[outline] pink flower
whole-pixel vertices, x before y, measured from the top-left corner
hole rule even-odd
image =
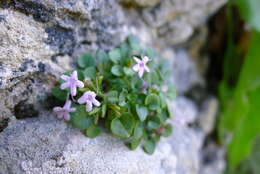
[[[70,75],[72,76],[63,75],[61,76],[61,80],[62,78],[65,82],[61,84],[60,88],[62,89],[69,88],[70,88],[70,92],[72,96],[76,96],[77,90],[77,86],[78,88],[82,88],[84,87],[84,83],[79,80],[78,79],[77,71],[72,71],[74,72]]]
[[[149,60],[150,59],[146,56],[141,60],[136,57],[134,57],[134,60],[138,63],[133,66],[133,69],[136,73],[137,71],[140,78],[143,76],[144,72],[145,71],[150,72],[150,71],[146,64]]]
[[[62,118],[67,121],[71,120],[70,119],[70,114],[68,113],[73,112],[77,111],[76,110],[75,108],[71,108],[71,101],[69,100],[68,99],[63,107],[55,107],[54,106],[53,111],[57,113],[57,118],[62,119]]]
[[[84,93],[83,96],[78,99],[78,103],[81,104],[86,103],[86,111],[88,112],[92,111],[93,105],[94,104],[96,106],[100,106],[100,102],[95,99],[96,95],[95,93],[96,92],[88,91]]]

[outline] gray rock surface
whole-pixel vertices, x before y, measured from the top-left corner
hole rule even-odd
[[[51,88],[57,81],[57,77],[63,72],[72,68],[77,57],[85,51],[95,52],[99,48],[109,50],[115,46],[131,33],[138,35],[144,44],[148,44],[155,47],[164,57],[174,59],[176,69],[173,76],[176,85],[181,95],[190,89],[196,84],[204,82],[191,58],[192,54],[183,46],[192,35],[199,36],[193,32],[205,23],[206,19],[224,4],[227,0],[144,0],[140,1],[134,0],[108,0],[104,1],[96,0],[0,0],[0,129],[0,174],[26,173],[30,174],[65,173],[119,173],[142,173],[197,174],[204,170],[205,165],[201,160],[201,153],[205,136],[211,131],[210,127],[192,128],[188,126],[200,118],[200,122],[204,123],[204,117],[197,116],[206,113],[205,120],[214,120],[215,115],[210,110],[200,111],[194,102],[184,97],[180,97],[172,103],[173,112],[175,116],[173,120],[174,132],[171,138],[163,140],[153,156],[145,155],[142,150],[132,151],[127,150],[121,140],[105,135],[93,140],[86,138],[77,130],[62,122],[55,119],[52,114],[43,108],[43,103],[47,98]],[[208,163],[207,168],[211,167],[224,158],[220,157],[214,164]],[[198,51],[198,44],[192,43],[191,47]]]
[[[198,173],[199,167],[199,151],[202,145],[203,136],[202,132],[197,132],[190,128],[175,121],[171,121],[174,127],[174,134],[169,138],[162,139],[154,155],[151,156],[146,154],[140,149],[133,151],[128,150],[121,140],[105,134],[95,139],[86,138],[80,131],[73,128],[69,125],[56,119],[51,113],[46,113],[36,118],[28,119],[16,121],[8,126],[0,135],[0,168],[1,173],[21,173],[36,174],[58,173],[62,174],[67,173],[89,173],[98,174],[103,173],[110,174],[117,173],[121,174],[126,173],[173,174],[178,173],[194,174]],[[192,112],[197,113],[190,101],[184,107],[180,108],[180,113],[184,113],[179,116],[177,112],[175,116],[189,119],[189,114]],[[190,112],[183,112],[188,109]]]

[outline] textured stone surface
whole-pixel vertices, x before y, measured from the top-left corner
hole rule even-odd
[[[146,154],[140,149],[133,151],[128,150],[121,140],[104,134],[96,139],[88,139],[77,130],[57,119],[51,113],[46,113],[37,118],[20,120],[8,126],[0,135],[0,173],[31,173],[35,174],[42,173],[89,173],[98,174],[104,172],[108,174],[119,173],[147,173],[151,174],[166,173],[170,174],[181,173],[194,174],[198,173],[199,167],[199,150],[202,144],[203,134],[174,121],[172,123],[175,128],[174,134],[170,138],[162,139],[154,155],[151,156]],[[187,101],[185,107],[179,108],[181,115],[176,114],[176,118],[188,119],[190,113],[196,114],[193,105]],[[190,109],[190,112],[183,112]]]
[[[95,0],[0,0],[0,130],[0,174],[25,173],[31,174],[64,173],[106,173],[144,173],[197,174],[202,171],[212,171],[216,165],[224,161],[222,155],[215,162],[205,165],[201,156],[205,135],[211,131],[214,120],[214,109],[201,111],[194,102],[182,96],[172,103],[173,112],[175,116],[173,120],[174,132],[172,138],[162,140],[156,153],[152,156],[145,155],[140,149],[133,152],[126,149],[121,140],[105,135],[93,140],[84,137],[80,132],[57,120],[51,114],[44,110],[43,105],[52,105],[51,99],[44,103],[52,86],[57,82],[57,77],[63,72],[72,68],[75,60],[82,53],[87,51],[94,52],[99,48],[109,50],[115,46],[131,33],[138,35],[144,44],[152,45],[166,58],[174,59],[174,70],[173,79],[181,95],[188,91],[195,85],[204,83],[197,66],[192,61],[191,56],[200,57],[199,50],[204,38],[194,31],[201,27],[209,16],[224,4],[227,0],[144,0],[140,1],[134,0],[109,0],[105,1]],[[199,119],[199,123],[211,122],[211,127],[200,124],[201,128],[194,128],[188,127]],[[200,44],[193,42],[185,43],[193,36]],[[186,48],[186,44],[192,49],[190,53]],[[223,170],[220,164],[219,171]]]

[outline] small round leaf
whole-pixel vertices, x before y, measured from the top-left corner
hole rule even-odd
[[[157,110],[160,106],[160,99],[158,95],[154,94],[150,94],[146,97],[145,102],[145,106],[146,104],[149,108],[149,109],[153,110]]]
[[[112,120],[111,125],[111,130],[113,134],[119,137],[124,138],[129,138],[131,136],[134,126],[134,120],[133,116],[129,113],[128,113],[123,114],[123,115]]]
[[[92,79],[94,79],[96,76],[96,71],[95,67],[89,67],[85,69],[83,73],[84,73],[84,77],[88,77]]]
[[[90,126],[86,131],[86,135],[91,138],[95,138],[96,137],[101,133],[101,129],[98,127],[94,125]]]
[[[80,57],[78,58],[77,62],[79,67],[84,68],[92,66],[95,66],[95,59],[92,54],[88,53],[84,54]]]
[[[123,71],[122,67],[118,65],[114,65],[111,69],[112,74],[116,76],[122,76],[123,75]]]
[[[84,130],[88,128],[89,126],[93,124],[94,120],[93,121],[93,117],[88,116],[87,112],[84,110],[86,109],[84,105],[80,105],[78,106],[77,106],[76,110],[77,111],[72,113],[72,117],[71,122],[73,126],[80,129],[80,130]]]
[[[144,151],[149,154],[153,154],[154,153],[156,144],[155,141],[151,140],[146,140],[143,146]]]
[[[136,105],[136,111],[138,116],[141,122],[142,121],[143,121],[147,118],[148,114],[148,109],[146,107],[142,106]]]
[[[120,50],[116,48],[116,49],[110,51],[109,53],[109,57],[112,62],[117,64],[118,63],[119,63],[121,57]]]
[[[171,135],[172,133],[172,126],[170,124],[166,124],[168,125],[165,125],[164,130],[162,133],[162,136],[167,137]]]

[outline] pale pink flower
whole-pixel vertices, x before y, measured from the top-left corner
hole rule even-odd
[[[60,88],[62,89],[69,88],[70,88],[70,92],[72,96],[76,96],[77,90],[77,86],[78,88],[82,88],[84,87],[84,83],[82,81],[78,80],[78,78],[77,71],[72,71],[74,72],[70,75],[72,76],[63,75],[61,76],[61,80],[62,78],[65,82],[61,84]]]
[[[144,72],[145,71],[150,72],[150,70],[146,64],[149,60],[149,59],[146,55],[143,59],[142,57],[142,60],[136,57],[134,57],[134,60],[138,63],[133,66],[133,69],[136,73],[137,71],[140,78],[143,76]]]
[[[62,118],[67,121],[71,120],[70,119],[70,112],[75,112],[76,110],[75,108],[71,108],[71,101],[69,100],[68,99],[63,107],[55,107],[54,106],[53,111],[56,112],[57,116],[57,118],[62,119]]]
[[[78,103],[81,104],[87,103],[86,104],[86,111],[88,112],[92,111],[93,105],[94,104],[96,106],[100,106],[100,102],[99,101],[95,99],[96,95],[95,92],[91,91],[88,91],[84,93],[83,96],[78,99]]]

